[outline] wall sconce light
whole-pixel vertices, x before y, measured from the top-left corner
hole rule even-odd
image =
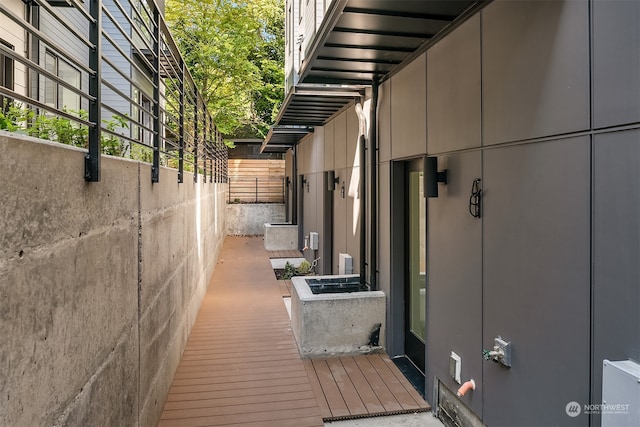
[[[473,181],[471,191],[469,202],[469,211],[472,216],[476,218],[481,218],[481,209],[482,193],[481,180],[482,179],[478,178]]]
[[[306,185],[306,189],[309,194],[309,180],[303,177],[301,183],[302,181],[302,187],[304,188]]]
[[[327,187],[328,191],[335,191],[335,187],[340,181],[339,177],[335,177],[335,171],[331,171],[327,172]]]
[[[438,172],[437,161],[437,157],[425,157],[424,174],[424,192],[426,197],[438,197],[438,183],[442,183],[446,185],[448,181],[448,169]]]

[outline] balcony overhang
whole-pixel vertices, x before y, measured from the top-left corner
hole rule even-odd
[[[278,149],[286,151],[291,146],[295,145],[307,134],[313,131],[313,126],[322,126],[338,112],[350,105],[356,100],[364,96],[365,92],[364,86],[344,85],[295,85],[288,93],[276,119],[275,126],[271,128],[261,148],[261,152],[267,152]]]
[[[404,0],[389,1],[373,0],[335,0],[335,6],[330,9],[324,19],[323,23],[310,45],[304,62],[301,67],[299,82],[306,84],[354,84],[369,85],[376,81],[382,81],[402,68],[453,28],[476,12],[491,0],[430,0],[426,1]]]
[[[322,126],[337,113],[364,95],[365,88],[385,80],[397,72],[492,0],[397,0],[393,1],[371,0],[334,0],[314,38],[311,42],[300,70],[299,84],[293,87],[287,95],[275,121],[276,129],[280,126]],[[269,133],[262,147],[263,151],[276,142],[277,133]]]
[[[276,127],[271,127],[261,147],[260,152],[263,153],[282,153],[296,145],[306,136],[314,131],[314,127],[304,126],[274,126]]]
[[[281,126],[322,126],[336,113],[353,102],[357,98],[364,96],[364,87],[360,86],[344,85],[297,85],[291,88],[287,95],[276,119],[276,125]]]

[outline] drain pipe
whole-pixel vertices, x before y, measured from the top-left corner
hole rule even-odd
[[[355,110],[358,117],[359,125],[359,137],[358,141],[360,146],[359,162],[360,182],[359,188],[360,208],[360,285],[366,285],[366,144],[366,118],[363,112],[361,101],[357,100]]]
[[[377,257],[378,249],[377,220],[378,198],[377,165],[378,142],[377,141],[377,125],[378,95],[379,83],[377,78],[373,81],[372,88],[372,93],[370,113],[369,147],[370,151],[371,175],[371,181],[370,185],[371,191],[370,218],[371,225],[370,252],[370,282],[371,290],[377,290]]]
[[[298,217],[298,212],[297,214],[298,206],[298,180],[297,176],[298,172],[297,159],[297,145],[293,145],[292,166],[292,183],[293,187],[292,202],[291,212],[292,218],[291,224],[297,225]]]

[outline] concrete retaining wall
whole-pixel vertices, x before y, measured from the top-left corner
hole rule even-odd
[[[288,250],[294,250],[298,249],[297,240],[298,242],[298,225],[285,224],[263,223],[264,235],[264,248],[269,251]]]
[[[177,171],[162,168],[159,183],[150,184],[150,165],[103,156],[101,183],[85,183],[82,178],[84,150],[0,132],[0,274],[0,425],[15,426],[48,425],[90,425],[155,426],[188,335],[193,324],[225,235],[225,185],[194,183],[191,175],[185,174],[184,184],[177,184]]]
[[[280,223],[285,221],[285,204],[243,204],[231,204],[227,205],[227,234],[232,235],[264,235],[264,223]]]

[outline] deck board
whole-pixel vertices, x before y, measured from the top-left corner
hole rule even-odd
[[[337,386],[351,415],[359,415],[368,412],[366,407],[347,373],[343,366],[340,358],[331,358],[326,361],[333,376]]]
[[[278,280],[280,288],[280,291],[283,297],[291,297],[291,293],[292,281],[290,280]]]
[[[305,369],[311,385],[312,389],[320,408],[323,419],[326,418],[330,418],[332,415],[325,394],[323,393],[321,385],[318,379],[317,375],[313,366],[313,362],[309,359],[305,359],[304,362]]]
[[[371,414],[379,414],[385,412],[385,408],[380,402],[369,383],[360,370],[352,357],[342,357],[342,363],[347,373],[348,374],[362,399],[365,405],[367,412]]]

